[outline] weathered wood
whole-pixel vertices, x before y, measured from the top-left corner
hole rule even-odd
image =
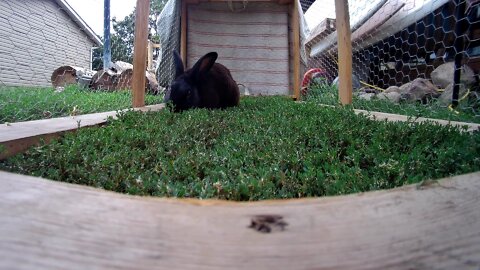
[[[312,29],[310,34],[308,38],[306,39],[305,44],[306,47],[310,47],[315,43],[321,40],[336,30],[336,24],[335,19],[329,18],[325,18],[325,19]]]
[[[38,143],[42,139],[58,137],[62,132],[74,130],[79,127],[89,126],[103,124],[109,116],[115,117],[116,112],[110,112],[80,115],[71,117],[67,117],[21,122],[12,123],[8,125],[0,125],[0,145],[3,145],[8,151],[0,154],[0,160],[4,159],[14,154],[24,151],[29,147]],[[421,117],[413,119],[407,116],[380,112],[373,112],[355,109],[355,113],[368,115],[371,119],[392,121],[431,122],[437,123],[441,125],[449,125],[461,127],[466,127],[466,130],[470,132],[480,130],[480,124],[443,120],[439,119],[425,118]],[[164,108],[164,104],[159,104],[138,108],[135,110],[148,111],[157,111]]]
[[[153,42],[150,40],[148,40],[147,45],[147,69],[148,71],[152,71],[153,69]]]
[[[92,78],[89,85],[89,88],[97,90],[105,90],[112,91],[117,89],[117,78],[118,74],[116,71],[109,69],[105,69],[107,70],[102,70],[97,72]]]
[[[292,4],[292,13],[290,19],[290,26],[292,29],[292,42],[293,64],[293,93],[296,100],[300,100],[300,89],[301,85],[300,78],[300,36],[299,13],[299,2],[296,0],[294,0]]]
[[[326,198],[239,203],[210,200],[189,200],[133,197],[80,186],[0,172],[0,268],[7,269],[243,269],[479,269],[480,262],[480,173],[469,174],[422,185],[414,185],[393,190]],[[262,222],[271,229],[271,233],[263,233],[256,230]],[[270,216],[273,223],[265,222],[261,215]]]
[[[351,35],[349,19],[348,0],[335,0],[336,21],[338,36],[338,55],[339,91],[340,102],[344,105],[352,103],[352,52]]]
[[[134,63],[132,87],[132,107],[143,107],[145,104],[145,75],[147,56],[148,25],[149,10],[150,4],[150,0],[137,0],[136,9],[135,23],[134,56]]]
[[[8,125],[0,125],[0,143],[5,149],[5,151],[0,152],[0,160],[4,159],[24,151],[28,148],[39,143],[41,139],[48,141],[61,135],[62,133],[75,130],[81,127],[86,127],[104,124],[109,116],[115,118],[117,113],[116,111],[107,112],[81,115],[68,117],[64,117],[40,120],[11,123]],[[157,104],[134,109],[144,111],[149,110],[156,111],[164,108],[164,104]]]
[[[118,90],[132,89],[133,73],[133,69],[128,69],[123,71],[121,71],[123,72],[116,77],[115,89]],[[146,92],[153,94],[157,94],[159,90],[159,86],[155,75],[153,72],[146,71],[145,74],[145,86]]]
[[[187,67],[187,16],[187,4],[184,0],[181,3],[181,26],[180,55],[183,61],[184,67],[185,70]]]
[[[76,67],[66,66],[62,66],[54,70],[51,76],[51,81],[54,88],[59,87],[63,87],[69,84],[76,84]]]
[[[51,77],[52,86],[55,88],[60,87],[64,87],[67,85],[73,84],[77,84],[78,81],[81,76],[87,72],[87,70],[83,68],[74,66],[61,66],[53,71]],[[88,72],[93,73],[91,70]]]
[[[391,18],[399,11],[405,6],[405,2],[396,0],[392,1],[387,1],[380,9],[352,34],[351,41],[355,42],[362,38],[368,35],[372,35],[375,32],[387,21]]]

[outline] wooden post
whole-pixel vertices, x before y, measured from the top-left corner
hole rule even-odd
[[[293,0],[293,10],[291,16],[291,27],[293,32],[292,36],[293,40],[292,39],[293,47],[293,89],[294,99],[299,100],[300,98],[300,42],[299,15],[299,11],[298,0]]]
[[[147,61],[147,70],[149,70],[149,71],[153,69],[153,42],[150,40],[148,40],[147,51],[147,56],[148,54]]]
[[[338,35],[338,55],[339,85],[339,94],[340,100],[343,105],[352,104],[352,55],[351,32],[349,19],[348,0],[335,0],[336,20],[336,27]]]
[[[187,5],[186,1],[182,1],[181,6],[181,30],[180,51],[180,55],[183,61],[185,70],[187,67]]]
[[[145,77],[146,71],[148,28],[149,9],[150,1],[148,0],[137,0],[136,10],[135,29],[134,54],[132,90],[133,100],[133,108],[145,106],[145,93],[146,79]]]

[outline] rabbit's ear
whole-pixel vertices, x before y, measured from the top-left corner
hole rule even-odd
[[[211,69],[215,62],[218,56],[219,55],[215,52],[210,52],[199,59],[195,64],[192,69],[192,74],[194,78],[198,80],[200,78]]]
[[[177,52],[178,51],[173,50],[174,55],[175,73],[175,79],[177,78],[184,73],[184,66],[181,58]]]

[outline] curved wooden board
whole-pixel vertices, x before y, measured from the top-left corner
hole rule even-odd
[[[393,190],[326,198],[240,203],[218,201],[184,200],[136,197],[14,174],[0,172],[0,269],[303,269],[479,269],[480,262],[480,173],[469,174],[418,186],[414,185]]]

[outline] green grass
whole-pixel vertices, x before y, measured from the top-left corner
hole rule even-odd
[[[69,116],[74,110],[76,114],[80,114],[109,111],[123,109],[131,107],[132,101],[131,93],[129,91],[111,92],[94,91],[81,88],[74,85],[67,86],[63,92],[57,93],[51,88],[13,87],[0,87],[0,123],[24,121],[55,117]],[[161,103],[164,99],[159,96],[146,95],[146,105]]]
[[[421,117],[475,123],[480,123],[480,108],[474,109],[474,107],[480,107],[480,100],[475,101],[475,105],[464,102],[460,103],[458,107],[453,111],[446,106],[439,103],[434,100],[428,104],[410,103],[402,102],[398,104],[393,103],[387,100],[374,99],[370,100],[365,100],[354,96],[352,104],[355,109],[360,109],[364,110],[398,114],[414,117]],[[320,103],[335,106],[339,105],[338,91],[337,87],[324,84],[315,84],[303,99],[307,101]]]
[[[110,120],[106,126],[82,129],[48,145],[37,147],[0,163],[0,169],[62,181],[92,186],[129,194],[176,197],[217,198],[240,201],[279,198],[291,198],[334,195],[391,188],[428,179],[433,179],[480,170],[480,133],[471,134],[456,128],[429,124],[397,123],[373,121],[362,115],[357,115],[350,109],[329,108],[310,103],[296,103],[286,98],[276,97],[242,98],[240,107],[223,110],[197,109],[175,114],[166,110],[158,112],[143,113],[129,111],[121,114],[118,120]]]

